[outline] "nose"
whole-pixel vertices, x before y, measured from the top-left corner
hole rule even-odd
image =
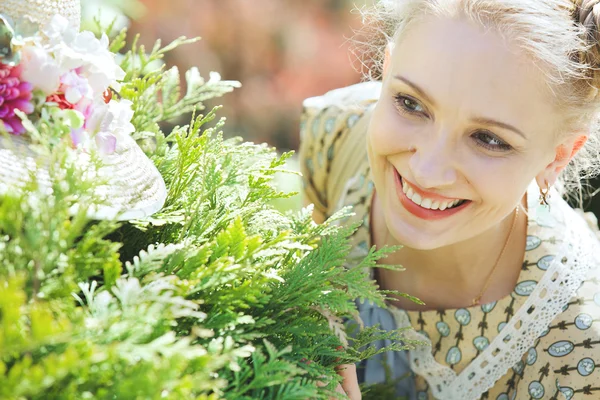
[[[413,148],[413,153],[410,158],[409,165],[415,183],[424,189],[433,188],[438,188],[452,185],[457,181],[458,177],[456,166],[458,156],[455,150],[447,141],[437,140],[426,143],[421,143]]]

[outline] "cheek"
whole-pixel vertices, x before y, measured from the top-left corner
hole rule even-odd
[[[387,156],[400,153],[407,150],[410,146],[409,139],[414,128],[405,118],[401,116],[391,102],[387,101],[381,100],[376,107],[373,112],[369,126],[368,137],[373,155],[378,156]]]
[[[508,201],[513,201],[515,197],[518,197],[518,193],[520,193],[521,189],[519,184],[515,184],[515,180],[513,175],[508,173],[502,174],[496,174],[495,179],[489,179],[485,173],[485,166],[480,166],[478,177],[473,177],[472,182],[477,184],[478,188],[478,192],[482,195],[486,202],[494,204],[501,204]]]
[[[496,209],[501,209],[503,213],[506,207],[511,207],[518,202],[535,176],[535,172],[531,170],[527,172],[530,166],[525,157],[521,158],[496,159],[490,158],[479,158],[470,165],[464,165],[465,178],[477,193],[483,203]]]

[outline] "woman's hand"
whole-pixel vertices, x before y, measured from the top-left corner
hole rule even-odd
[[[361,400],[362,396],[361,395],[357,377],[356,368],[356,364],[344,364],[337,367],[336,366],[336,370],[339,375],[343,377],[343,382],[336,387],[336,392],[346,394],[350,400]]]

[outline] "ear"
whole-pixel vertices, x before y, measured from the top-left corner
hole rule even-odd
[[[385,53],[383,62],[382,81],[387,76],[391,62],[391,58],[394,46],[393,42],[388,42],[388,43],[385,49]]]
[[[547,185],[553,185],[556,181],[561,172],[565,169],[572,159],[585,144],[588,138],[587,134],[575,134],[556,147],[555,156],[554,160],[545,168],[543,172],[535,177],[539,187],[545,189]]]

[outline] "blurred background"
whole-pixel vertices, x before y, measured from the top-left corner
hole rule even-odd
[[[298,149],[298,126],[302,100],[307,97],[321,94],[328,90],[360,81],[360,74],[355,71],[350,60],[348,38],[353,35],[353,29],[360,27],[360,16],[350,10],[366,2],[362,0],[232,0],[85,0],[85,16],[92,17],[101,6],[103,18],[111,18],[117,10],[130,17],[130,33],[141,33],[141,43],[150,48],[159,37],[165,43],[183,35],[189,37],[202,37],[201,41],[192,45],[184,46],[169,54],[166,62],[171,65],[177,65],[182,71],[196,65],[204,77],[211,71],[218,71],[224,79],[242,81],[242,88],[216,102],[225,106],[220,114],[227,117],[227,132],[255,142],[267,142],[281,150]]]
[[[322,94],[329,90],[361,81],[361,74],[356,70],[357,64],[351,55],[349,39],[361,25],[361,19],[355,8],[369,4],[371,0],[82,0],[84,25],[91,23],[93,17],[100,15],[106,21],[117,20],[117,28],[128,25],[130,34],[141,33],[141,44],[151,47],[158,38],[167,43],[180,36],[194,37],[199,36],[203,39],[194,44],[181,47],[168,55],[165,63],[178,66],[182,72],[196,65],[205,78],[212,71],[218,71],[225,80],[239,80],[243,87],[206,105],[210,107],[221,104],[225,107],[218,114],[227,118],[225,133],[229,136],[242,136],[245,140],[261,143],[266,142],[280,151],[297,150],[299,143],[299,122],[302,100],[308,97]],[[289,191],[301,191],[301,186],[299,177],[286,174],[278,178],[281,189]],[[300,195],[278,204],[281,209],[298,209],[301,205]],[[587,207],[600,216],[600,195]],[[298,170],[293,159],[289,167]],[[600,179],[591,184],[599,188]],[[183,120],[176,123],[185,124],[189,120]]]

